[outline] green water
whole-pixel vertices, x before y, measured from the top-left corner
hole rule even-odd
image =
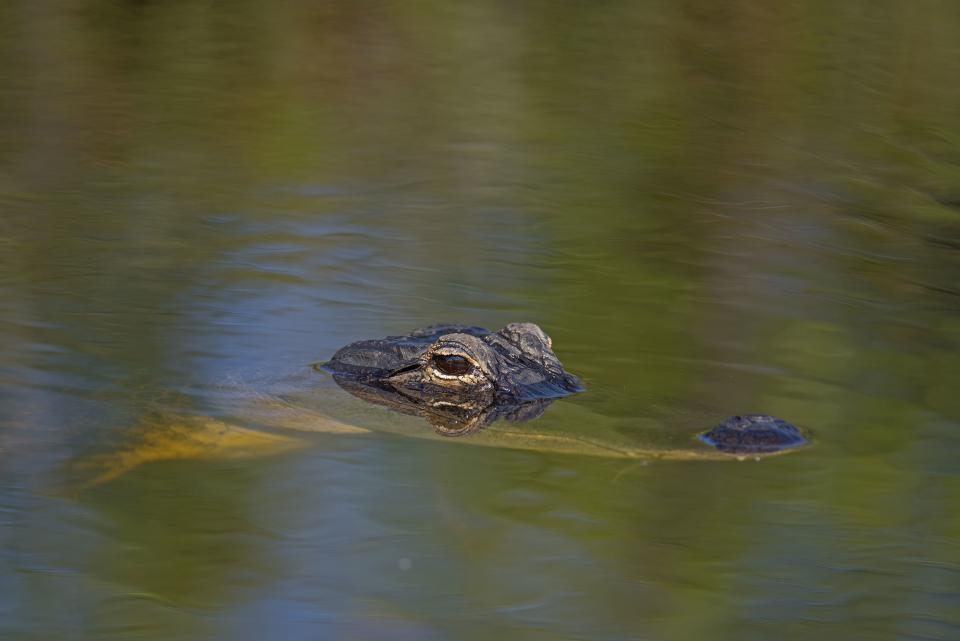
[[[960,614],[960,10],[954,2],[385,2],[14,2],[0,5],[0,638],[7,640],[642,640],[959,639]],[[692,435],[731,413],[765,411],[810,429],[815,447],[759,462],[637,461],[486,447],[378,431],[367,436],[318,435],[301,448],[269,457],[157,462],[83,492],[69,490],[75,462],[123,444],[133,425],[158,408],[220,415],[241,390],[255,391],[346,344],[438,322],[465,322],[496,328],[510,321],[537,321],[552,335],[557,353],[590,391],[555,403],[533,427],[665,447],[697,447]],[[368,407],[346,402],[322,382],[314,406],[335,403],[339,418],[371,421]]]

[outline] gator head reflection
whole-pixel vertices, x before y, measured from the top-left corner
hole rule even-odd
[[[536,324],[513,323],[496,332],[473,326],[439,325],[419,329],[408,335],[361,341],[342,347],[322,368],[332,374],[339,385],[356,396],[404,413],[425,416],[441,434],[453,436],[469,433],[501,418],[522,421],[538,417],[554,399],[584,390],[579,378],[565,371],[552,349],[551,339]]]

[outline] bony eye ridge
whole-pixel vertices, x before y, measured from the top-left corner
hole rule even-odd
[[[454,354],[435,354],[432,358],[432,362],[434,366],[440,373],[451,376],[461,376],[470,373],[473,369],[473,365],[470,360],[463,356]]]

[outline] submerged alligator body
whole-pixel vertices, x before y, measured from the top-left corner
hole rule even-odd
[[[335,383],[354,396],[401,413],[425,418],[434,427],[411,434],[422,437],[465,436],[464,441],[481,445],[630,458],[709,459],[769,455],[803,445],[807,442],[798,429],[783,420],[760,414],[732,416],[699,436],[702,444],[678,449],[659,448],[635,442],[612,442],[592,433],[588,423],[576,434],[537,429],[535,425],[509,427],[497,421],[520,423],[539,417],[553,400],[586,390],[578,377],[566,371],[553,351],[551,338],[533,323],[512,323],[495,332],[478,327],[459,325],[434,325],[404,335],[359,341],[341,348],[327,362],[313,367],[331,374]],[[182,458],[259,455],[294,447],[303,442],[290,432],[368,433],[370,429],[333,419],[324,413],[309,411],[296,412],[296,420],[291,422],[290,401],[258,394],[259,406],[249,412],[271,430],[253,429],[210,418],[161,415],[144,421],[135,444],[99,459],[94,483],[112,478],[148,461]],[[264,407],[281,408],[279,412],[264,414]]]

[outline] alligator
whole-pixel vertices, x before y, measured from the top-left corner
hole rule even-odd
[[[585,391],[583,381],[566,370],[554,352],[550,337],[534,323],[511,323],[496,332],[474,326],[445,324],[426,327],[404,335],[358,341],[340,348],[328,361],[311,366],[311,373],[322,372],[353,396],[396,412],[425,418],[432,428],[403,433],[436,438],[463,437],[463,441],[484,445],[629,458],[707,459],[757,457],[784,452],[807,443],[801,431],[784,420],[761,414],[733,415],[699,436],[701,444],[679,449],[653,448],[634,443],[611,443],[591,437],[589,428],[575,435],[535,429],[528,422],[540,416],[554,400]],[[159,415],[143,422],[135,442],[99,459],[95,482],[106,480],[146,462],[166,459],[263,454],[295,447],[303,442],[296,431],[366,434],[372,429],[308,409],[296,410],[288,399],[261,395],[256,428],[207,417]],[[264,407],[283,410],[263,413]],[[389,420],[378,427],[390,429]],[[265,423],[277,429],[263,430]]]
[[[405,413],[425,417],[440,435],[454,436],[471,434],[501,418],[518,422],[537,418],[554,399],[586,390],[579,378],[567,372],[552,350],[552,341],[540,327],[531,323],[513,323],[495,333],[477,326],[437,325],[416,330],[407,335],[360,341],[341,348],[320,369],[329,372],[341,387],[359,398]]]

